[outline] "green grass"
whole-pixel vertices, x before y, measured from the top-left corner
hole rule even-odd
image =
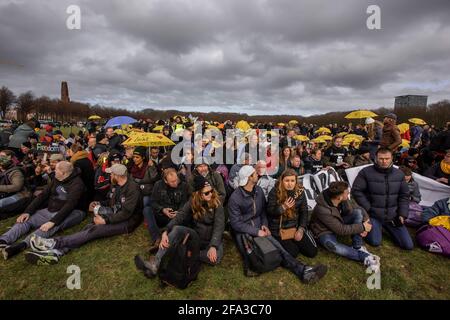
[[[381,290],[369,290],[366,286],[367,275],[362,265],[336,256],[321,249],[318,256],[313,259],[299,258],[308,263],[325,263],[329,268],[329,273],[316,285],[303,285],[293,274],[281,268],[256,278],[247,278],[243,276],[241,259],[237,250],[231,240],[225,237],[225,254],[222,264],[216,267],[204,266],[197,281],[185,290],[179,290],[171,287],[161,288],[157,279],[149,280],[135,269],[133,258],[135,254],[145,255],[150,236],[142,224],[133,234],[98,240],[71,252],[62,259],[58,265],[50,266],[37,266],[29,265],[21,254],[7,261],[0,259],[0,299],[450,299],[450,260],[418,249],[406,253],[395,247],[389,240],[385,240],[381,248],[370,248],[373,252],[381,257]],[[67,267],[73,264],[81,267],[81,290],[69,290],[66,286],[67,278],[71,275],[66,273]],[[14,217],[0,222],[0,233],[5,232],[14,222]],[[64,232],[69,234],[81,229],[81,225]]]

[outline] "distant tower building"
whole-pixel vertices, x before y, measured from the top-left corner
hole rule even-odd
[[[412,109],[425,109],[427,106],[427,102],[428,96],[418,95],[406,95],[402,96],[399,96],[395,97],[395,106],[394,108],[395,112],[407,109],[407,110]]]
[[[70,101],[68,87],[68,85],[66,81],[63,81],[61,84],[61,101],[64,103],[69,103]]]

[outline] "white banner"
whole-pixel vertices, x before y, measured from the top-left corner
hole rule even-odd
[[[323,190],[327,189],[331,182],[337,181],[341,181],[342,179],[334,169],[330,168],[329,170],[322,170],[315,174],[306,174],[299,177],[299,182],[303,184],[305,191],[307,199],[308,205],[308,210],[311,211],[315,207],[316,203],[315,199]]]
[[[416,173],[413,173],[413,179],[418,183],[421,195],[421,200],[420,205],[425,206],[432,206],[435,201],[450,197],[450,186],[448,186]],[[366,165],[350,168],[345,170],[351,187],[355,179],[360,170],[371,165]]]

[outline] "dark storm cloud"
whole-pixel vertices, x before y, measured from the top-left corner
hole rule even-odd
[[[162,107],[192,110],[198,107],[203,111],[230,110],[252,113],[289,113],[306,114],[363,107],[391,106],[395,95],[410,93],[429,94],[431,102],[448,97],[450,92],[448,71],[450,67],[450,2],[446,0],[423,1],[419,0],[374,1],[356,0],[334,1],[316,0],[304,1],[284,0],[270,1],[256,0],[126,1],[55,1],[18,1],[0,0],[0,85],[6,85],[18,93],[30,89],[38,95],[58,96],[60,80],[69,80],[72,99],[135,109],[146,107]],[[82,30],[72,31],[65,28],[66,8],[73,3],[79,5],[82,12]],[[373,31],[366,29],[366,9],[371,3],[381,6],[382,30]]]

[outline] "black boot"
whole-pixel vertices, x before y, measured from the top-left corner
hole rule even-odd
[[[323,277],[324,277],[327,272],[327,267],[324,265],[318,264],[320,265],[314,266],[305,266],[302,277],[301,276],[301,281],[307,284],[311,284],[315,283],[321,279]]]
[[[23,251],[27,248],[27,244],[24,242],[19,242],[21,243],[16,243],[9,246],[3,249],[3,256],[5,260],[7,260],[12,257]]]

